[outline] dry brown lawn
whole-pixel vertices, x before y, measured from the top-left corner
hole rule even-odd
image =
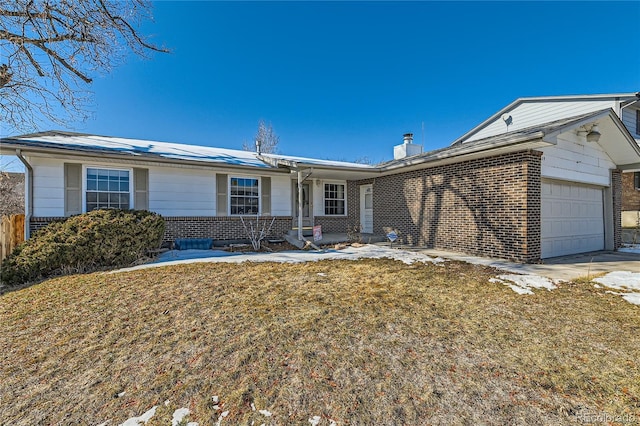
[[[15,425],[119,424],[158,405],[157,413],[147,425],[170,425],[173,411],[184,406],[192,411],[186,420],[201,424],[283,424],[308,425],[311,417],[320,416],[320,425],[466,424],[517,425],[597,423],[598,419],[640,423],[640,308],[585,282],[563,284],[556,291],[536,290],[534,295],[520,296],[505,286],[487,282],[497,271],[461,263],[407,265],[392,260],[313,261],[305,264],[192,264],[112,274],[100,273],[58,278],[0,296],[0,423]],[[272,417],[258,412],[267,409]]]

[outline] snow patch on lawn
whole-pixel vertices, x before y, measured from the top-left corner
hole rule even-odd
[[[164,266],[189,263],[214,262],[239,263],[248,262],[302,263],[311,261],[332,260],[380,259],[385,258],[401,261],[409,265],[417,262],[438,264],[446,261],[439,257],[435,258],[416,252],[367,244],[357,247],[348,246],[342,250],[330,249],[319,251],[286,251],[271,253],[247,253],[229,252],[218,250],[186,250],[178,251],[174,250],[164,253],[153,263],[112,271],[115,273]]]
[[[626,294],[622,294],[622,298],[628,302],[640,306],[640,293],[624,293]]]
[[[155,414],[156,410],[158,406],[153,406],[152,408],[140,416],[131,418],[127,420],[119,426],[138,426],[141,424],[146,424]]]
[[[519,294],[533,294],[532,289],[546,289],[550,291],[557,288],[556,284],[560,281],[555,281],[548,278],[535,275],[526,275],[504,274],[499,276],[496,278],[491,278],[489,282],[506,285]]]
[[[592,280],[607,287],[623,290],[640,290],[640,273],[635,273],[627,271],[615,271],[607,274],[604,276]]]
[[[308,421],[312,426],[316,426],[320,423],[321,419],[321,417],[316,415],[311,418],[308,419]]]
[[[180,425],[182,421],[186,416],[190,414],[190,410],[187,408],[178,408],[180,409],[175,410],[172,416],[172,426],[176,426]],[[190,422],[186,424],[188,425],[186,426],[198,426],[198,422]]]
[[[640,273],[635,273],[627,271],[615,271],[607,274],[604,276],[592,280],[606,287],[624,291],[621,293],[617,293],[611,292],[612,294],[621,295],[623,299],[632,304],[640,305],[640,291],[640,278]]]

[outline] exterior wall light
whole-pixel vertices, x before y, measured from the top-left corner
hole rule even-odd
[[[590,131],[587,135],[586,138],[588,142],[593,142],[597,143],[601,137],[601,133],[599,132],[598,125],[594,124]]]

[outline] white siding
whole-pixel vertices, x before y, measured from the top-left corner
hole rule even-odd
[[[271,177],[271,203],[272,215],[277,216],[292,216],[292,184],[291,178],[287,175],[284,176],[275,176]]]
[[[313,199],[313,206],[312,204],[313,212],[313,216],[325,216],[324,207],[324,181],[320,180],[320,185],[316,185],[316,180],[314,180],[310,183],[313,185],[312,193]]]
[[[235,176],[260,177],[260,174],[210,169],[197,169],[166,166],[125,165],[118,163],[94,161],[90,160],[80,162],[71,160],[31,157],[27,158],[34,170],[34,203],[33,216],[38,217],[64,217],[64,162],[76,162],[85,166],[132,169],[134,167],[143,167],[149,169],[149,209],[166,217],[185,216],[216,216],[216,172]],[[291,216],[291,197],[291,178],[287,175],[271,176],[272,210],[273,215]]]
[[[215,170],[190,169],[163,167],[149,167],[149,209],[166,217],[185,216],[216,216],[215,204],[216,192]]]
[[[633,107],[628,107],[622,110],[622,121],[625,126],[636,140],[640,140],[640,129],[636,129],[636,116],[638,109],[634,109]]]
[[[571,102],[567,101],[526,102],[517,106],[506,114],[512,116],[512,123],[508,128],[500,116],[463,142],[467,142],[501,134],[534,126],[561,119],[615,107],[615,102],[612,100],[593,100],[591,101],[575,101]]]
[[[64,161],[53,159],[32,157],[27,158],[34,171],[33,190],[34,194],[33,217],[64,217]]]
[[[541,177],[546,178],[551,178],[605,186],[610,186],[610,170],[615,168],[615,165],[601,147],[599,143],[587,143],[584,137],[579,137],[571,132],[560,134],[556,145],[540,149],[543,153],[541,169]],[[600,143],[606,142],[601,139]]]

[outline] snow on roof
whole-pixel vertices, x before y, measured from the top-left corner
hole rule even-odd
[[[39,147],[74,149],[81,151],[97,151],[103,153],[109,153],[128,154],[136,156],[156,156],[168,159],[198,161],[240,166],[248,166],[264,168],[271,167],[258,159],[256,153],[247,151],[200,146],[144,140],[92,135],[73,134],[50,132],[40,134],[20,136],[11,139],[28,142],[30,146]]]
[[[167,159],[204,162],[211,163],[220,163],[232,166],[243,166],[263,168],[274,168],[261,159],[256,152],[204,146],[105,136],[53,131],[39,133],[8,138],[4,142],[19,142],[30,147],[51,148],[58,148],[88,152],[127,154],[135,156],[155,156]],[[338,161],[316,159],[304,157],[289,156],[273,154],[262,154],[260,156],[276,160],[335,168],[351,168],[374,169],[371,165]]]

